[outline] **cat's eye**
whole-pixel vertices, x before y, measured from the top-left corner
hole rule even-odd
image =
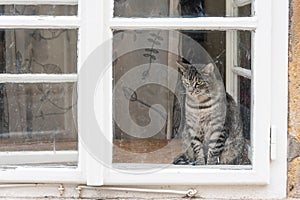
[[[205,82],[201,80],[200,80],[196,82],[197,85],[202,86],[206,83]]]

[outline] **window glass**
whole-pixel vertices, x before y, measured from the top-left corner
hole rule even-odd
[[[198,165],[207,164],[234,164],[241,165],[250,164],[251,155],[247,151],[247,146],[250,142],[250,117],[251,110],[250,101],[245,103],[245,95],[251,99],[251,84],[239,81],[233,84],[240,89],[239,98],[226,95],[225,87],[226,73],[226,31],[203,31],[187,30],[183,31],[149,30],[121,31],[114,31],[113,53],[114,57],[113,67],[114,93],[114,134],[113,163],[145,163],[168,164],[172,163]],[[219,153],[216,163],[208,158],[208,151],[217,150],[220,146],[219,152],[228,147],[230,141],[236,143],[235,147],[230,146],[242,156],[235,159],[240,160],[233,163],[226,163],[226,159],[231,156]],[[201,158],[197,159],[192,156],[184,163],[184,157],[176,161],[176,157],[182,153],[190,150],[192,145],[193,152],[204,151]],[[232,55],[239,60],[246,60],[251,58],[244,58],[247,54]],[[214,131],[214,126],[221,126],[222,133]],[[214,141],[216,148],[209,148],[209,140]],[[245,51],[250,52],[250,45],[244,45]],[[242,44],[241,34],[237,34]],[[217,135],[209,136],[210,131]],[[240,104],[247,107],[247,109],[241,108]],[[198,136],[190,135],[197,132]],[[206,102],[215,103],[213,105]]]
[[[252,15],[251,12],[251,4],[247,4],[249,5],[242,6],[238,8],[238,16],[241,17],[250,17]]]
[[[77,5],[0,5],[0,15],[42,15],[61,16],[72,16],[77,15]]]
[[[243,123],[243,131],[244,135],[248,142],[250,141],[251,117],[251,80],[243,77],[242,76],[238,76],[238,100],[240,107],[241,119],[242,117]]]
[[[238,40],[239,40],[237,44],[238,50],[238,58],[239,56],[238,62],[238,66],[236,67],[240,67],[251,70],[251,32],[247,31],[240,31],[236,34],[238,34]]]
[[[2,29],[0,32],[0,73],[12,73],[16,74],[27,73],[41,73],[52,74],[75,73],[77,72],[77,36],[78,38],[77,30],[67,29],[19,29],[15,30],[9,29],[8,30]]]
[[[8,152],[13,153],[24,152],[28,157],[28,152],[50,151],[48,164],[78,165],[74,155],[67,158],[68,163],[62,159],[58,159],[56,152],[64,150],[77,151],[78,147],[77,124],[77,102],[76,83],[64,83],[63,78],[60,83],[47,83],[47,79],[42,83],[18,83],[8,82],[0,84],[0,153]],[[77,43],[78,31],[75,29],[0,29],[0,72],[4,76],[11,74],[16,74],[21,75],[20,80],[26,74],[36,74],[38,79],[38,74],[64,74],[77,73]],[[32,160],[16,162],[18,164],[31,164]],[[33,163],[38,163],[40,159],[36,159]],[[5,164],[15,164],[12,163],[4,161]],[[45,158],[42,163],[45,164]]]
[[[76,83],[1,83],[0,88],[0,151],[4,152],[9,151],[42,151],[77,150],[77,117],[76,113],[77,105]]]
[[[117,17],[215,17],[234,16],[226,14],[226,0],[170,0],[172,1],[166,0],[114,0],[114,16]],[[239,16],[251,16],[251,6],[244,6],[240,9]]]

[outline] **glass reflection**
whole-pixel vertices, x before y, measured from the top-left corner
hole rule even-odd
[[[235,7],[230,8],[226,8],[226,0],[168,0],[114,0],[114,17],[226,17],[242,17],[251,16],[251,4],[239,7],[236,7],[234,3],[227,5],[231,5]],[[235,9],[236,11],[231,12]]]
[[[7,29],[2,29],[0,32],[0,73],[11,73],[15,74],[28,73],[41,73],[52,74],[75,73],[77,72],[77,30],[55,29],[19,29],[15,30]]]
[[[0,15],[42,15],[61,16],[72,16],[77,15],[77,5],[0,5]]]
[[[114,32],[113,51],[114,58],[113,67],[114,93],[114,115],[115,119],[113,137],[114,146],[113,149],[113,163],[130,163],[171,164],[176,156],[182,153],[182,148],[184,137],[182,133],[186,117],[183,104],[186,100],[186,91],[183,84],[182,75],[178,66],[178,60],[194,64],[202,64],[213,63],[219,73],[217,76],[223,87],[226,81],[226,31],[203,31],[187,30],[179,32],[178,31],[156,30],[143,30],[125,31],[119,30]],[[245,94],[251,99],[251,86],[239,80],[236,84],[239,89],[241,96],[235,97],[237,103],[244,107],[236,112],[241,112],[242,118],[240,119],[245,125],[241,134],[245,139],[245,143],[250,144],[250,131],[251,117],[247,114],[252,111],[248,103],[245,103]],[[243,54],[236,55],[237,63],[250,59],[251,55]],[[245,152],[240,152],[244,159],[239,164],[252,164],[248,159],[247,149]],[[178,72],[178,76],[170,78],[171,72],[160,67],[165,66]],[[154,129],[159,126],[160,130],[147,132],[147,128],[150,124],[154,124]],[[242,37],[249,37],[243,35],[252,35],[251,34],[237,34],[239,42],[243,43]],[[251,52],[249,44],[244,46],[247,52]],[[175,81],[175,89],[171,91],[169,87]],[[141,84],[139,87],[133,87],[132,83]],[[156,81],[148,83],[154,76]],[[128,107],[128,113],[125,115],[124,109]],[[136,126],[144,127],[144,129],[137,129]],[[200,44],[201,48],[197,48]]]
[[[0,151],[19,151],[68,150],[77,150],[77,140],[76,113],[77,105],[76,84],[72,83],[1,83],[0,88]]]

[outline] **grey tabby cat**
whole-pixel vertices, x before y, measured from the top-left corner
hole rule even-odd
[[[242,164],[242,157],[244,150],[245,142],[242,125],[237,105],[231,96],[225,92],[223,82],[216,76],[214,64],[210,63],[206,65],[200,64],[191,65],[186,63],[178,62],[178,66],[182,73],[182,81],[186,91],[185,108],[185,123],[182,135],[183,139],[184,153],[174,159],[173,164],[213,165],[220,164]]]

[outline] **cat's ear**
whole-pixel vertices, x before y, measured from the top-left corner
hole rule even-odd
[[[213,73],[214,71],[214,64],[213,63],[209,63],[206,65],[205,66],[203,70],[204,73],[209,74]]]
[[[175,63],[177,63],[177,66],[182,73],[184,74],[189,66],[191,66],[187,63],[185,63],[179,60]]]

